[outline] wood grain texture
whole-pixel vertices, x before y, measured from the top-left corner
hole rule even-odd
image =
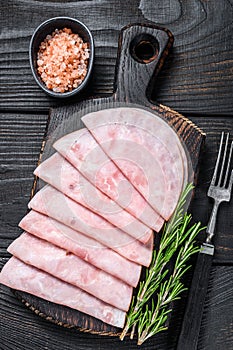
[[[233,42],[232,29],[233,25],[232,12],[233,0],[196,0],[192,1],[178,0],[138,0],[120,1],[92,0],[88,1],[54,0],[47,1],[37,0],[0,0],[1,27],[0,36],[0,213],[0,270],[9,258],[6,248],[20,233],[18,222],[26,211],[33,179],[32,173],[36,164],[47,119],[49,107],[62,106],[93,95],[102,96],[111,95],[114,87],[114,77],[117,54],[118,35],[121,28],[129,23],[136,22],[154,22],[170,29],[175,37],[174,46],[159,75],[153,88],[153,99],[184,114],[207,133],[206,144],[200,164],[200,170],[194,198],[190,209],[195,221],[201,220],[203,224],[207,223],[212,207],[212,202],[205,196],[211,178],[217,153],[220,132],[224,130],[233,133],[233,99],[232,60]],[[96,55],[92,81],[86,91],[78,98],[61,102],[47,97],[37,86],[33,80],[29,65],[28,54],[29,41],[35,27],[43,21],[51,17],[62,15],[76,17],[89,26],[93,33],[96,47]],[[34,350],[49,349],[58,350],[95,349],[108,350],[112,348],[138,350],[135,340],[120,342],[117,338],[97,336],[60,327],[44,320],[25,307],[12,293],[8,288],[0,285],[0,350]],[[233,350],[232,313],[233,306],[232,291],[233,245],[232,241],[233,223],[232,215],[233,201],[228,204],[223,202],[219,212],[215,241],[216,249],[205,306],[198,346],[198,350]],[[186,299],[182,298],[175,306],[169,331],[153,338],[144,344],[141,349],[175,350]],[[205,238],[200,234],[200,242]],[[189,285],[189,275],[185,284]]]
[[[0,140],[0,156],[1,160],[0,165],[0,212],[1,218],[0,241],[0,254],[1,258],[8,256],[6,249],[12,239],[19,235],[20,230],[17,226],[21,218],[25,215],[27,208],[27,203],[29,199],[33,180],[33,171],[37,163],[41,145],[43,138],[47,121],[47,116],[38,114],[29,114],[25,115],[19,114],[0,114],[0,127],[1,131]]]
[[[29,110],[37,109],[47,111],[50,106],[56,106],[62,103],[46,96],[39,88],[33,80],[29,65],[28,54],[29,41],[35,27],[45,20],[51,17],[65,15],[77,18],[84,22],[93,32],[96,50],[93,79],[89,86],[88,94],[110,94],[113,90],[114,75],[117,52],[117,42],[120,29],[129,23],[153,21],[170,29],[174,35],[175,39],[174,48],[163,70],[159,76],[154,90],[153,97],[157,101],[181,112],[201,112],[218,114],[231,113],[233,105],[232,94],[233,90],[232,71],[233,64],[232,59],[233,41],[232,34],[232,13],[233,5],[231,0],[213,1],[196,0],[192,1],[155,1],[151,0],[109,1],[100,0],[67,2],[53,1],[12,0],[6,2],[2,0],[0,8],[3,28],[0,35],[0,67],[1,71],[0,102],[0,108],[10,110],[18,109]],[[81,98],[85,97],[85,91]]]
[[[178,341],[177,346],[177,350],[182,350],[186,349],[191,350],[196,350],[200,332],[202,318],[209,281],[210,273],[212,267],[213,261],[213,254],[209,254],[201,252],[197,253],[197,257],[195,265],[191,284],[189,288],[185,311],[183,318],[181,330]],[[204,251],[205,247],[203,244],[202,248]]]
[[[205,146],[200,160],[198,182],[195,191],[195,196],[191,204],[190,210],[192,213],[194,221],[200,220],[206,226],[212,210],[213,201],[206,196],[208,189],[214,170],[215,162],[217,157],[219,144],[222,131],[231,133],[231,139],[233,139],[233,119],[231,116],[227,117],[214,117],[212,116],[205,118],[198,116],[189,116],[189,118],[195,122],[206,134]],[[216,247],[214,258],[214,263],[223,264],[233,264],[233,250],[231,250],[232,245],[233,219],[232,213],[233,211],[233,203],[232,199],[230,203],[222,203],[219,209],[216,226],[216,234],[214,238],[214,243]],[[199,237],[202,242],[204,237]]]

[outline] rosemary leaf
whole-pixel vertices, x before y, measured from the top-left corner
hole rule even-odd
[[[190,227],[191,215],[184,212],[183,208],[185,204],[188,195],[193,188],[193,184],[188,184],[181,195],[175,211],[169,222],[165,224],[161,237],[158,251],[154,250],[153,255],[152,262],[150,266],[146,271],[144,280],[140,282],[138,293],[132,300],[129,312],[128,312],[125,326],[120,337],[122,341],[130,329],[131,331],[130,338],[132,339],[137,329],[138,339],[138,345],[140,345],[146,340],[157,333],[167,329],[166,321],[171,310],[170,306],[172,302],[180,298],[181,293],[186,289],[181,280],[183,276],[190,267],[188,263],[191,256],[200,250],[195,244],[195,239],[198,233],[203,230],[200,223],[196,223]],[[174,256],[176,256],[172,271],[170,271],[168,264]]]

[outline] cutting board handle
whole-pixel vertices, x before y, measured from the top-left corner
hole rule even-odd
[[[121,31],[119,38],[118,51],[118,57],[116,66],[115,83],[115,90],[114,97],[115,101],[138,103],[145,105],[150,100],[151,90],[154,84],[155,79],[164,62],[173,43],[173,37],[170,31],[164,28],[149,24],[135,24],[124,27]]]

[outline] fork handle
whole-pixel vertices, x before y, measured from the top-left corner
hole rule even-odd
[[[206,243],[210,244],[214,235],[214,234],[216,223],[217,214],[220,202],[221,201],[215,200],[214,204],[209,221],[206,229],[207,235]]]
[[[200,331],[202,317],[204,305],[208,285],[209,277],[214,251],[214,246],[209,244],[204,243],[201,248],[201,250],[198,255],[188,296],[188,299],[182,324],[181,332],[179,336],[178,343],[176,350],[196,350]]]

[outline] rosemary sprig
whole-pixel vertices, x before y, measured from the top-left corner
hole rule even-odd
[[[130,309],[127,316],[126,324],[119,339],[123,340],[128,331],[131,329],[131,339],[133,338],[137,326],[138,338],[138,345],[142,344],[146,339],[159,332],[166,329],[166,321],[171,310],[169,306],[172,301],[176,300],[185,289],[181,279],[183,275],[190,266],[187,265],[188,259],[200,249],[195,245],[195,239],[198,233],[202,230],[200,223],[194,224],[192,227],[188,228],[191,220],[191,216],[184,212],[183,208],[188,195],[193,188],[192,184],[187,185],[180,198],[176,209],[171,219],[165,226],[162,234],[158,251],[154,251],[151,265],[146,271],[145,279],[140,284],[137,296],[133,298]],[[169,277],[168,261],[178,252],[172,272]],[[153,298],[157,294],[156,306]]]
[[[199,251],[199,248],[195,245],[194,241],[196,236],[200,230],[200,223],[192,225],[192,231],[189,237],[183,246],[181,246],[180,250],[176,259],[175,264],[172,275],[166,280],[161,283],[157,297],[157,304],[155,308],[152,302],[151,310],[147,309],[150,317],[145,324],[142,319],[143,318],[139,318],[138,323],[138,345],[141,345],[145,340],[159,332],[168,328],[165,325],[168,315],[171,311],[171,308],[169,306],[172,302],[180,298],[180,294],[186,289],[181,281],[181,279],[184,274],[191,266],[187,266],[187,262],[191,256]],[[188,219],[191,219],[190,215]]]

